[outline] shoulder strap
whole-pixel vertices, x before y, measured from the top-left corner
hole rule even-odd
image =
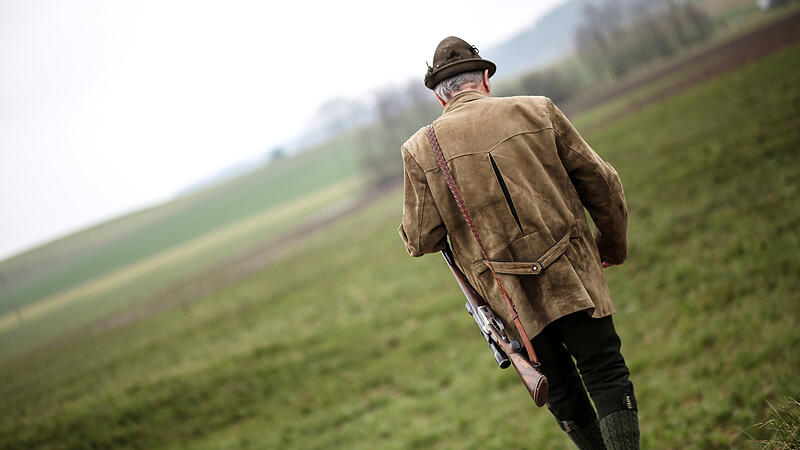
[[[537,364],[538,360],[528,336],[521,322],[515,305],[500,281],[484,247],[474,223],[457,186],[451,172],[448,167],[443,154],[432,124],[427,126],[427,136],[435,155],[437,161],[443,175],[461,213],[469,227],[485,259],[486,264],[491,271],[501,294],[507,305],[510,313],[530,358],[532,363]]]

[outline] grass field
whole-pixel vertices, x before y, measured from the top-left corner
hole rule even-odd
[[[335,209],[360,188],[359,179],[355,177],[305,196],[296,197],[293,201],[281,204],[248,218],[206,233],[196,238],[137,261],[122,268],[13,311],[0,315],[0,334],[4,337],[0,344],[0,361],[54,338],[70,330],[101,318],[136,300],[159,295],[159,289],[178,283],[198,272],[218,265],[227,257],[247,247],[260,243],[269,236],[288,230],[318,213]]]
[[[461,295],[440,257],[408,258],[396,233],[401,197],[397,194],[326,227],[259,273],[193,303],[113,329],[86,335],[65,345],[47,346],[0,367],[0,448],[426,448],[568,448],[568,442],[546,411],[534,408],[512,371],[499,372],[463,307]],[[750,445],[743,431],[760,434],[752,425],[768,417],[768,402],[781,403],[784,395],[800,396],[800,277],[800,212],[797,201],[800,190],[800,71],[800,46],[794,46],[645,108],[584,137],[619,170],[630,208],[629,261],[607,272],[617,310],[615,318],[639,398],[644,448],[740,448]]]
[[[0,301],[0,361],[4,360],[135,303],[249,248],[337,207],[358,192],[361,186],[355,149],[346,140],[338,139],[296,157],[277,162],[263,169],[221,185],[89,229],[0,263]]]

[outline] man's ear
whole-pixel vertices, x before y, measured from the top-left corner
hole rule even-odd
[[[434,92],[434,94],[437,99],[442,107],[445,107],[446,103],[446,101],[440,97],[437,93]]]
[[[490,94],[491,90],[491,86],[489,80],[489,73],[488,69],[484,69],[483,80],[483,85],[486,90],[487,94]]]

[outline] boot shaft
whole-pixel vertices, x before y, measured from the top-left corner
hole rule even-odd
[[[640,435],[638,417],[638,413],[636,409],[626,409],[613,412],[600,419],[599,423],[605,445],[608,450],[639,450],[640,446]]]

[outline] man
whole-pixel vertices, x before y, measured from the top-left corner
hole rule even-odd
[[[620,352],[620,341],[610,318],[614,310],[602,268],[624,263],[627,252],[626,234],[627,210],[619,175],[590,148],[559,109],[546,97],[492,98],[489,79],[497,69],[493,63],[480,57],[476,48],[456,37],[447,37],[439,44],[424,80],[445,110],[433,124],[443,154],[501,282],[516,304],[522,322],[550,382],[548,407],[563,430],[579,448],[638,449],[639,445],[637,406],[628,369]],[[399,232],[411,256],[441,251],[450,237],[457,264],[505,323],[511,339],[519,337],[489,269],[447,185],[423,127],[403,145],[405,203]],[[592,234],[583,208],[588,209],[596,228]],[[594,410],[583,384],[594,402]]]

